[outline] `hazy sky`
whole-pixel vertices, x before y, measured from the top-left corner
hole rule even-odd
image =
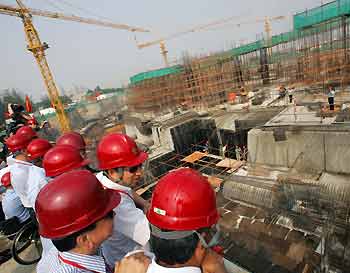
[[[127,84],[130,76],[148,70],[162,67],[163,63],[160,54],[158,45],[141,50],[137,49],[134,40],[134,34],[126,31],[39,17],[34,17],[34,22],[42,41],[49,43],[50,49],[46,51],[49,64],[54,75],[57,84],[66,89],[71,89],[75,86],[83,86],[92,88],[98,85],[105,87],[117,87],[123,84]],[[237,16],[233,23],[251,21],[266,16],[289,15],[321,4],[321,0],[246,0],[242,1],[234,0],[130,0],[126,1],[106,0],[23,0],[28,7],[46,10],[63,12],[86,17],[106,17],[114,22],[143,27],[153,30],[155,34],[136,34],[138,41],[147,41],[168,34],[187,29],[194,26],[233,16]],[[0,14],[0,31],[1,35],[0,46],[0,91],[7,88],[17,88],[24,92],[30,92],[35,99],[45,95],[45,89],[38,68],[32,55],[26,49],[26,44],[21,19]],[[241,25],[240,29],[236,27],[223,27],[218,29],[193,33],[166,42],[170,61],[174,61],[186,51],[191,54],[201,54],[227,49],[238,43],[255,40],[257,36],[263,34],[263,23]],[[273,33],[285,32],[293,28],[291,16],[290,19],[272,23]],[[16,6],[15,0],[0,0],[1,4]]]

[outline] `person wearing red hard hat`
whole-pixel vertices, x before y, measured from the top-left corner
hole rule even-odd
[[[40,138],[39,138],[32,140],[28,145],[26,149],[27,157],[29,160],[33,162],[36,166],[41,167],[42,163],[42,160],[44,156],[52,147],[51,143],[48,140]]]
[[[24,223],[30,218],[30,214],[28,209],[24,207],[20,199],[14,190],[11,184],[11,179],[10,172],[7,172],[1,176],[1,183],[6,189],[5,193],[3,193],[2,198],[2,208],[5,215],[5,219],[7,220],[16,216],[20,224]]]
[[[13,156],[11,157],[17,157],[22,154],[24,156],[20,158],[23,160],[24,159],[25,161],[24,152],[27,146],[31,141],[32,139],[30,136],[26,135],[15,135],[17,134],[14,135],[9,137],[5,142],[9,151],[11,152]]]
[[[21,136],[25,135],[31,138],[32,139],[36,137],[37,137],[37,135],[35,131],[29,126],[24,126],[20,128],[19,128],[16,133],[16,135]]]
[[[27,193],[28,185],[27,180],[28,176],[27,167],[32,165],[27,162],[26,151],[27,146],[32,141],[32,136],[25,134],[18,134],[20,135],[15,134],[6,140],[6,144],[11,154],[6,159],[8,165],[11,172],[12,184],[14,190],[21,200],[23,205],[26,207],[30,207],[28,198],[27,197]]]
[[[27,161],[25,153],[25,149],[32,139],[36,138],[37,136],[35,132],[31,127],[27,126],[23,126],[17,130],[16,134],[15,134],[11,136],[6,140],[6,144],[9,150],[12,154],[7,159],[15,158],[15,159],[23,161]]]
[[[27,191],[27,198],[30,202],[30,206],[33,207],[37,196],[42,187],[43,187],[49,182],[46,176],[45,171],[42,167],[42,160],[45,155],[52,147],[51,143],[47,139],[38,138],[31,141],[27,147],[26,152],[28,161],[29,161],[33,164],[27,167],[28,173],[28,177],[27,182],[28,186]]]
[[[61,175],[55,178],[39,192],[35,205],[35,210],[39,225],[39,231],[40,235],[51,240],[55,247],[53,248],[42,258],[37,267],[37,273],[72,272],[76,273],[81,272],[96,272],[107,273],[111,272],[106,265],[102,256],[98,255],[100,244],[111,235],[113,228],[113,220],[114,214],[113,210],[120,202],[121,197],[119,193],[104,189],[95,176],[90,172],[86,170],[76,170]]]
[[[69,171],[77,169],[83,168],[88,165],[90,161],[83,158],[80,154],[79,150],[71,146],[67,145],[57,145],[49,150],[45,155],[43,159],[43,167],[45,171],[47,177],[55,177]]]
[[[209,249],[217,243],[218,233],[216,233],[210,242],[207,242],[207,236],[211,228],[217,224],[219,216],[216,206],[216,199],[215,194],[206,178],[196,171],[189,168],[181,168],[176,170],[171,171],[160,179],[156,186],[152,196],[151,205],[147,215],[151,228],[151,236],[150,241],[151,249],[156,257],[152,262],[148,269],[147,273],[169,272],[178,273],[199,273],[203,272],[214,273],[226,273],[222,258],[217,254]]]
[[[38,122],[34,116],[32,116],[28,121],[27,119],[26,125],[27,125],[32,128],[32,129],[37,130],[39,129],[39,125]]]
[[[148,207],[148,203],[135,193],[132,189],[140,179],[142,175],[142,165],[148,157],[146,153],[140,150],[133,139],[123,134],[112,133],[103,137],[98,144],[96,152],[98,163],[98,168],[102,171],[96,175],[104,187],[121,192],[121,203],[115,210],[116,214],[113,235],[106,241],[102,245],[102,250],[107,262],[110,266],[114,266],[115,262],[120,260],[129,252],[137,248],[143,248],[149,240],[150,232],[147,219],[142,210],[136,207],[136,204],[145,209]]]
[[[68,132],[59,137],[56,141],[56,145],[67,145],[75,147],[83,153],[83,155],[85,154],[86,144],[84,139],[79,133],[75,132]]]

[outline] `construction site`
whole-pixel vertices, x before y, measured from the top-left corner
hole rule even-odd
[[[95,146],[104,134],[111,132],[123,132],[135,139],[139,146],[150,154],[145,169],[145,176],[136,193],[149,200],[158,180],[169,171],[184,167],[194,168],[206,176],[217,194],[217,203],[221,216],[219,222],[222,232],[221,244],[228,272],[267,273],[329,273],[350,273],[350,0],[337,0],[294,15],[292,30],[278,35],[267,35],[263,39],[222,52],[200,57],[185,56],[179,64],[140,73],[130,77],[130,82],[124,97],[115,97],[97,102],[79,105],[67,112],[72,128],[81,132],[90,146],[88,157],[96,163]],[[335,88],[334,109],[329,106],[328,91],[330,86]],[[53,115],[46,118],[54,127],[58,127],[58,119]]]
[[[220,224],[224,234],[222,243],[227,264],[232,272],[350,272],[350,225],[349,221],[350,203],[350,123],[349,29],[350,1],[339,0],[294,15],[294,30],[205,57],[186,57],[180,64],[138,74],[131,77],[127,99],[128,111],[124,116],[125,131],[150,151],[151,156],[144,185],[140,187],[139,193],[149,198],[157,180],[170,170],[185,167],[195,168],[207,176],[212,186],[216,189],[221,216]],[[335,110],[330,110],[327,100],[328,86],[336,87]],[[280,93],[281,87],[293,90],[292,100]]]

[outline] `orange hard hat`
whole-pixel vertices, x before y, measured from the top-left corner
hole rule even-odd
[[[104,189],[102,185],[92,173],[86,170],[76,170],[61,175],[55,178],[40,191],[35,202],[35,210],[39,225],[39,232],[41,236],[52,239],[64,238],[81,230],[101,219],[116,207],[120,202],[121,197],[119,193],[108,189]]]
[[[145,161],[148,157],[147,153],[140,150],[137,146],[134,140],[128,136],[124,134],[115,133],[111,133],[102,138],[98,144],[96,153],[99,165],[99,169],[104,170],[122,167],[131,167],[139,165]]]
[[[49,150],[44,156],[42,165],[45,170],[46,176],[53,177],[57,176],[66,172],[88,165],[90,162],[89,160],[85,160],[80,154],[79,150],[71,146],[65,145],[57,145]]]
[[[32,140],[27,147],[27,150],[26,150],[28,158],[31,160],[33,160],[42,157],[46,154],[46,152],[52,148],[52,146],[49,141],[45,139],[38,138],[33,140]]]

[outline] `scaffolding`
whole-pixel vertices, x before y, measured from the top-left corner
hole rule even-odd
[[[204,57],[188,57],[184,58],[181,65],[138,74],[131,78],[129,89],[128,104],[131,110],[141,112],[165,113],[179,109],[204,109],[225,103],[236,103],[243,87],[247,92],[256,90],[264,87],[271,88],[282,85],[287,87],[296,86],[321,86],[325,91],[328,85],[336,85],[344,89],[350,84],[349,39],[349,32],[350,20],[347,16],[350,12],[350,0],[339,0],[310,11],[294,15],[294,30],[289,32],[273,36],[270,41],[261,40],[223,52]]]

